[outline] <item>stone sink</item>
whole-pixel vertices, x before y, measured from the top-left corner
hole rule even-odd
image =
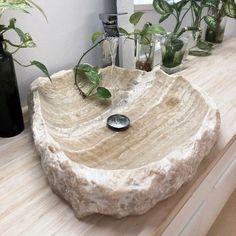
[[[108,67],[102,70],[103,85],[111,90],[113,95],[110,101],[99,100],[94,97],[83,99],[74,85],[74,75],[72,70],[62,71],[52,76],[52,83],[46,78],[39,78],[32,83],[29,104],[35,146],[41,157],[42,166],[52,190],[66,200],[72,207],[77,218],[81,218],[94,213],[99,213],[113,216],[119,218],[131,215],[137,215],[145,213],[158,202],[174,194],[185,183],[191,180],[195,174],[200,163],[209,152],[215,143],[220,125],[220,115],[213,101],[205,94],[194,88],[187,80],[180,76],[169,76],[160,70],[155,72],[146,72],[115,67]],[[131,122],[128,130],[121,132],[115,132],[107,128],[106,123],[107,118],[114,114],[122,114],[128,116]]]

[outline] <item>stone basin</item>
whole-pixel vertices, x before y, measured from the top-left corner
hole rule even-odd
[[[102,85],[110,89],[113,95],[110,101],[99,100],[94,97],[83,99],[74,85],[74,74],[72,70],[58,72],[52,76],[52,83],[46,78],[39,78],[32,83],[29,104],[35,146],[41,157],[42,166],[52,190],[66,200],[72,207],[77,217],[81,218],[94,213],[99,213],[113,216],[119,218],[129,215],[137,215],[145,213],[158,202],[174,194],[185,183],[191,180],[195,174],[200,163],[209,152],[215,143],[220,125],[220,117],[219,112],[214,103],[206,94],[194,88],[187,80],[180,76],[170,76],[161,71],[147,72],[119,68],[108,67],[102,70]],[[107,118],[114,114],[122,114],[128,116],[131,122],[128,130],[121,132],[115,132],[107,128],[106,123]]]

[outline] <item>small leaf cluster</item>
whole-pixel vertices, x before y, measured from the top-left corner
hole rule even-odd
[[[0,24],[0,36],[4,43],[6,50],[10,44],[13,49],[14,47],[14,51],[10,53],[12,54],[16,53],[19,50],[23,48],[31,48],[36,47],[36,45],[31,36],[28,32],[23,32],[20,28],[16,26],[16,18],[11,18],[9,21],[8,25]],[[30,9],[35,8],[41,12],[46,19],[47,19],[45,14],[41,8],[31,0],[0,0],[0,21],[2,16],[5,12],[9,10],[13,10],[20,11],[27,14],[30,14]],[[50,79],[50,76],[48,71],[45,65],[38,61],[32,61],[27,65],[23,65],[15,59],[13,60],[23,67],[35,66],[39,69]],[[10,32],[8,31],[12,31],[15,32],[19,39],[20,43],[15,43],[9,40],[4,38],[5,33]]]
[[[81,63],[82,59],[92,50],[97,46],[104,41],[104,33],[100,32],[95,32],[92,36],[92,38],[93,46],[90,48],[82,55],[77,64],[74,68],[75,80],[75,84],[80,93],[83,97],[84,98],[88,97],[92,95],[97,95],[99,98],[108,99],[112,96],[110,91],[106,88],[105,87],[101,87],[100,84],[102,80],[101,70],[99,67],[90,65],[90,64],[85,63]],[[99,41],[97,40],[100,39]]]
[[[83,63],[74,68],[74,70],[76,73],[76,84],[79,90],[82,94],[84,98],[94,94],[95,89],[96,90],[96,94],[98,97],[107,99],[111,97],[111,94],[109,90],[104,87],[99,86],[102,79],[101,73],[101,69],[98,67],[97,66],[95,67],[89,64]],[[83,90],[84,87],[89,87],[89,88],[86,94]],[[84,80],[82,79],[85,78]]]
[[[199,27],[202,20],[205,22],[209,29],[213,31],[217,31],[219,27],[220,21],[222,17],[227,16],[234,18],[236,18],[236,5],[234,1],[235,0],[201,0],[195,1],[191,0],[190,3],[191,3],[192,15],[192,22],[193,26]],[[212,50],[213,44],[202,40],[201,41],[200,36],[197,40],[197,47],[201,50],[190,50],[190,54],[192,55],[199,56],[207,56],[211,54],[210,51]],[[211,16],[210,14],[202,16],[203,14],[203,9],[206,8],[211,9],[213,14]]]
[[[124,28],[120,27],[118,29],[120,34],[127,36],[125,37],[129,39],[136,40],[139,36],[141,39],[141,44],[142,44],[146,45],[151,44],[151,36],[155,34],[165,35],[166,33],[165,29],[161,26],[157,24],[158,25],[155,25],[151,24],[153,23],[147,22],[140,31],[140,29],[134,29],[134,31],[132,32],[127,32]],[[129,21],[134,27],[137,25],[144,14],[144,12],[135,12],[130,16]]]
[[[173,1],[171,4],[164,0],[153,0],[153,7],[156,12],[161,15],[159,22],[160,24],[171,16],[173,16],[176,20],[175,26],[171,33],[171,37],[179,38],[184,32],[189,31],[199,31],[199,27],[186,26],[188,27],[182,27],[182,24],[185,17],[190,10],[191,10],[191,6],[187,7],[185,11],[186,12],[183,12],[184,8],[189,2],[191,0],[182,0],[177,2]]]

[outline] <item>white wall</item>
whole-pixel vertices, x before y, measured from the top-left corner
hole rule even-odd
[[[59,71],[59,70],[72,68],[77,62],[79,58],[85,50],[91,46],[91,36],[93,32],[103,30],[102,25],[98,17],[98,13],[109,12],[116,12],[116,0],[87,0],[83,1],[79,0],[35,0],[44,10],[48,18],[48,24],[41,14],[33,10],[31,15],[21,14],[17,14],[14,12],[7,12],[4,19],[5,22],[10,17],[16,17],[18,26],[22,27],[25,31],[30,33],[37,44],[37,48],[33,49],[24,49],[17,53],[15,57],[25,64],[31,60],[38,60],[44,63],[52,73]],[[16,70],[22,105],[25,105],[28,91],[29,85],[33,80],[42,74],[37,68],[23,68],[16,65]],[[87,56],[86,61],[93,64],[100,64],[100,50],[97,49]],[[13,39],[13,35],[9,36]]]

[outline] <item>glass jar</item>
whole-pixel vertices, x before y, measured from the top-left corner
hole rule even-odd
[[[213,43],[221,43],[223,42],[224,34],[225,29],[227,21],[227,17],[218,17],[217,20],[217,29],[214,31],[208,27],[207,28],[205,38],[206,41]]]
[[[164,35],[161,41],[161,50],[162,60],[161,67],[166,73],[171,74],[180,71],[182,68],[182,62],[184,58],[184,54],[185,55],[188,42],[188,38],[182,37],[177,38],[170,34],[169,34],[165,36]]]
[[[146,36],[141,36],[139,35],[136,40],[136,45],[135,50],[136,50],[135,54],[136,62],[136,69],[138,69],[149,72],[150,71],[153,69],[154,63],[155,45],[156,41],[156,37],[153,35]]]

